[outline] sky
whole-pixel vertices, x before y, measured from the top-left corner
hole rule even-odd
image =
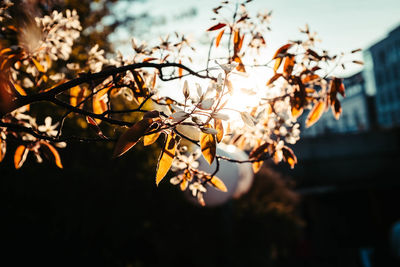
[[[366,49],[384,37],[393,29],[400,24],[400,0],[255,0],[247,5],[250,15],[265,10],[272,10],[271,31],[268,42],[272,52],[288,41],[299,37],[299,28],[306,24],[310,26],[311,31],[316,31],[322,41],[318,46],[333,53],[347,52],[359,48]],[[219,5],[220,1],[214,0],[148,0],[118,6],[117,12],[128,10],[128,13],[137,14],[148,12],[154,16],[163,16],[167,19],[160,25],[154,27],[142,38],[147,39],[153,38],[158,35],[165,35],[169,32],[175,31],[185,33],[194,39],[205,38],[205,30],[216,23],[209,19],[213,16],[212,9]],[[350,75],[361,70],[362,66],[355,65],[340,73],[343,76]],[[196,8],[198,14],[194,17],[180,17],[192,8]],[[354,58],[362,61],[362,53],[358,53]],[[128,52],[127,47],[119,47],[123,51]]]

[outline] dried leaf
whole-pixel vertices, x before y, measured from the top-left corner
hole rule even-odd
[[[253,172],[256,173],[260,170],[263,164],[263,161],[255,161],[257,162],[253,162],[252,165]]]
[[[175,152],[177,144],[177,143],[174,138],[175,137],[172,133],[167,135],[165,144],[159,158],[157,167],[156,176],[156,183],[157,187],[160,182],[165,176],[169,170],[171,166],[173,160],[175,156]]]
[[[247,125],[251,127],[255,127],[253,126],[255,125],[252,118],[250,114],[244,111],[242,112],[240,112],[241,117],[243,122]]]
[[[216,140],[215,135],[202,132],[201,131],[200,138],[200,145],[202,153],[207,162],[211,165],[216,155]]]
[[[130,149],[136,144],[145,133],[153,121],[153,119],[149,118],[144,118],[136,123],[125,132],[124,132],[118,140],[114,150],[113,157],[115,158],[120,156],[127,152]]]
[[[322,115],[325,109],[326,104],[325,101],[318,101],[310,112],[306,120],[306,127],[309,127],[316,123]]]
[[[214,31],[222,28],[226,26],[226,24],[224,23],[219,23],[213,26],[206,30],[209,31]]]
[[[257,147],[252,150],[249,155],[249,159],[259,159],[267,152],[270,145],[270,143],[266,142]]]
[[[16,169],[17,169],[21,168],[27,157],[29,151],[24,145],[20,145],[16,150],[14,156],[14,164]]]
[[[63,166],[61,162],[61,158],[57,150],[50,144],[46,142],[41,142],[41,145],[43,145],[48,148],[51,153],[53,157],[53,159],[57,167],[59,167],[61,170],[63,167]]]
[[[213,176],[209,182],[210,184],[219,190],[223,192],[227,192],[228,190],[226,186],[223,181],[219,178],[215,176]]]
[[[225,29],[222,29],[219,33],[217,37],[216,38],[216,47],[218,47],[220,43],[222,37],[224,33]]]

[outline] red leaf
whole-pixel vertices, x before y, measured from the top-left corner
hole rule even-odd
[[[226,24],[224,23],[219,23],[213,26],[206,30],[209,31],[214,31],[222,28],[226,26]]]

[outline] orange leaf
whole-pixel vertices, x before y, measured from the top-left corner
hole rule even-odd
[[[219,178],[215,176],[213,176],[209,182],[210,184],[219,190],[223,192],[227,192],[228,191],[226,186],[223,181]]]
[[[38,71],[43,73],[45,72],[44,68],[36,59],[32,57],[32,59],[31,57],[32,61],[36,67]]]
[[[285,76],[290,76],[293,70],[295,63],[295,57],[292,55],[286,57],[284,65],[283,70]]]
[[[178,72],[179,77],[182,77],[183,73],[183,69],[181,67],[180,69],[179,67]],[[182,64],[182,62],[183,61],[179,60],[179,64]]]
[[[224,33],[225,29],[222,29],[219,33],[217,37],[216,38],[216,47],[218,47],[220,43],[222,37]]]
[[[226,24],[224,23],[219,23],[213,26],[206,30],[209,31],[214,31],[222,28],[226,26]]]
[[[159,137],[161,133],[162,132],[157,132],[149,135],[145,135],[143,139],[144,146],[147,146],[153,144]]]
[[[173,134],[168,134],[166,140],[162,152],[161,152],[157,167],[156,176],[156,183],[157,187],[160,182],[165,176],[169,170],[172,164],[172,162],[175,156],[175,151],[177,146],[177,142],[175,140],[175,135]]]
[[[279,68],[282,62],[282,58],[281,57],[277,57],[279,58],[276,58],[274,66],[273,70],[274,68],[274,72],[276,72]]]
[[[4,159],[6,151],[6,141],[1,139],[0,137],[0,162]]]
[[[263,164],[263,161],[255,161],[257,162],[253,162],[252,165],[253,172],[256,173],[260,170]]]
[[[310,127],[312,125],[317,122],[322,115],[325,109],[326,104],[325,101],[320,101],[316,103],[313,108],[310,112],[306,120],[306,127]]]
[[[61,170],[63,167],[63,165],[62,165],[60,156],[57,150],[50,144],[46,142],[42,142],[41,144],[45,145],[50,151],[52,153],[54,161],[57,167],[59,167]]]
[[[79,86],[72,87],[70,90],[70,104],[75,107],[82,101],[84,94],[84,89],[83,89],[78,85]]]
[[[16,169],[17,169],[21,168],[27,157],[27,155],[29,151],[24,145],[20,145],[16,150],[14,156],[14,164]]]
[[[221,142],[224,135],[224,130],[222,122],[220,119],[215,119],[214,117],[214,126],[217,131],[218,132],[216,136],[218,144],[219,143]]]
[[[270,79],[269,80],[266,85],[268,86],[270,85],[275,81],[283,75],[279,73],[277,73]]]
[[[292,149],[286,146],[285,145],[282,149],[283,155],[284,160],[289,164],[291,168],[294,168],[294,165],[297,164],[297,158],[294,153]]]
[[[15,89],[20,95],[25,96],[27,95],[25,91],[19,84],[15,83],[13,83]]]
[[[202,153],[207,162],[211,165],[216,155],[216,139],[214,135],[213,134],[209,134],[202,132],[201,131],[200,138],[200,145]]]
[[[125,132],[124,132],[118,140],[114,150],[113,157],[118,157],[124,154],[125,153],[135,145],[145,133],[153,121],[153,119],[149,118],[144,118],[136,123]]]
[[[272,59],[275,59],[279,57],[282,57],[282,54],[284,54],[291,48],[293,44],[288,44],[284,45],[277,50],[274,55]]]

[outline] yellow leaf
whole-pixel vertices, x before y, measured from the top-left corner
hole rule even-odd
[[[20,95],[25,96],[27,95],[25,91],[19,84],[15,83],[13,83],[14,86],[16,90]]]
[[[45,71],[44,67],[34,58],[32,56],[31,60],[32,58],[32,61],[36,67],[38,71],[44,73]]]
[[[169,170],[170,168],[175,155],[175,152],[177,144],[172,133],[167,136],[165,144],[159,158],[156,174],[156,183],[157,187],[160,182],[165,176]]]
[[[114,150],[113,157],[118,157],[124,154],[125,153],[135,145],[145,133],[151,124],[153,120],[150,118],[144,118],[143,120],[139,121],[136,123],[125,132],[124,132],[118,140]]]
[[[28,153],[28,149],[23,145],[20,145],[16,150],[14,156],[14,164],[16,169],[17,169],[21,168],[26,159]]]
[[[147,146],[153,144],[159,137],[161,133],[162,132],[157,132],[149,135],[145,135],[143,139],[144,146]]]
[[[256,173],[260,170],[262,165],[263,165],[263,161],[257,161],[252,163],[253,172]]]
[[[70,104],[75,107],[83,100],[84,93],[84,89],[83,89],[79,86],[75,86],[70,89]]]
[[[214,135],[213,134],[209,134],[202,132],[201,131],[200,138],[200,144],[202,153],[207,162],[211,165],[215,157],[216,153],[216,139]]]
[[[54,158],[53,158],[56,165],[58,167],[61,169],[63,168],[63,166],[61,162],[61,158],[57,150],[50,144],[46,142],[42,142],[41,144],[45,145],[50,151],[52,154]]]
[[[316,103],[313,108],[310,112],[306,120],[306,127],[310,127],[312,125],[317,122],[322,115],[325,109],[325,101],[320,101]]]
[[[185,191],[188,185],[188,180],[184,179],[183,179],[180,184],[180,187],[181,191]]]
[[[228,191],[226,186],[222,180],[215,176],[213,176],[210,181],[211,184],[216,188],[223,192],[227,192]]]
[[[280,58],[276,58],[274,66],[274,71],[276,72],[279,68],[281,64],[282,60],[282,58],[278,57]]]
[[[222,141],[224,134],[224,130],[222,122],[220,119],[215,119],[214,117],[214,124],[215,128],[217,131],[218,132],[216,136],[218,144],[219,143]]]

